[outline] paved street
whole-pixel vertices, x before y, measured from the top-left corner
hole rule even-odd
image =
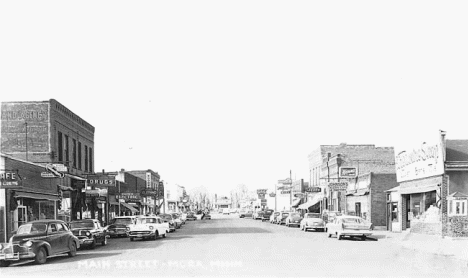
[[[32,263],[17,264],[0,270],[2,277],[9,276],[38,274],[49,277],[68,276],[106,276],[110,275],[118,277],[130,276],[265,276],[360,277],[467,277],[468,271],[466,264],[449,257],[428,254],[404,249],[392,243],[395,239],[381,237],[363,241],[346,239],[339,241],[335,238],[327,238],[326,233],[301,231],[297,228],[290,228],[250,219],[239,219],[237,215],[224,215],[213,214],[213,220],[206,220],[190,222],[164,239],[139,241],[130,242],[128,238],[111,239],[106,247],[99,246],[94,250],[80,250],[75,258],[62,256],[49,259],[45,265],[36,265]]]

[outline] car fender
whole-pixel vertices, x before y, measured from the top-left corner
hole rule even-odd
[[[45,241],[41,240],[28,240],[31,241],[33,243],[32,248],[31,248],[36,255],[38,251],[41,247],[44,247],[46,250],[48,256],[52,255],[51,247],[49,243]]]

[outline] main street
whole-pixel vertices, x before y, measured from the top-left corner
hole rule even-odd
[[[113,276],[117,277],[154,276],[257,276],[360,277],[467,277],[468,272],[466,264],[445,256],[431,255],[404,249],[393,242],[397,239],[378,236],[365,241],[345,239],[340,241],[333,237],[329,239],[324,232],[304,232],[297,228],[290,228],[250,219],[240,219],[237,214],[229,215],[212,214],[213,220],[200,220],[189,222],[177,231],[155,241],[148,240],[131,242],[128,238],[110,239],[108,246],[99,246],[92,250],[86,249],[78,251],[77,257],[60,256],[49,259],[45,265],[36,265],[32,262],[17,264],[0,270],[2,277],[8,277],[24,275],[30,276],[37,275],[41,277],[92,276]]]

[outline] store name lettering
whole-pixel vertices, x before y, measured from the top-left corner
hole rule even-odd
[[[0,179],[3,180],[13,181],[17,180],[17,174],[15,172],[11,172],[1,171],[0,174]]]
[[[107,185],[111,186],[114,185],[114,180],[102,179],[88,179],[89,186],[90,185]]]
[[[396,163],[396,169],[399,170],[412,164],[427,160],[432,159],[437,163],[439,156],[439,145],[434,145],[432,146],[424,146],[420,149],[407,153],[405,152],[400,154],[396,156],[395,165]]]
[[[33,110],[23,110],[19,111],[2,111],[1,115],[1,119],[4,120],[15,120],[30,119],[34,119],[45,120],[47,115],[46,111],[40,110],[39,111]]]

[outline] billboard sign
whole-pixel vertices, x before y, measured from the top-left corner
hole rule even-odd
[[[430,143],[425,142],[418,146],[411,148],[401,149],[395,148],[395,165],[397,178],[397,182],[401,182],[429,177],[444,174],[444,169],[443,146],[440,140],[438,142]]]
[[[353,178],[357,177],[357,168],[355,167],[340,167],[339,170],[339,177],[342,178]]]
[[[114,186],[116,185],[115,180],[115,176],[113,175],[88,175],[87,177],[88,185],[91,186]]]
[[[331,182],[327,185],[329,186],[331,191],[346,191],[348,187],[348,182]]]

